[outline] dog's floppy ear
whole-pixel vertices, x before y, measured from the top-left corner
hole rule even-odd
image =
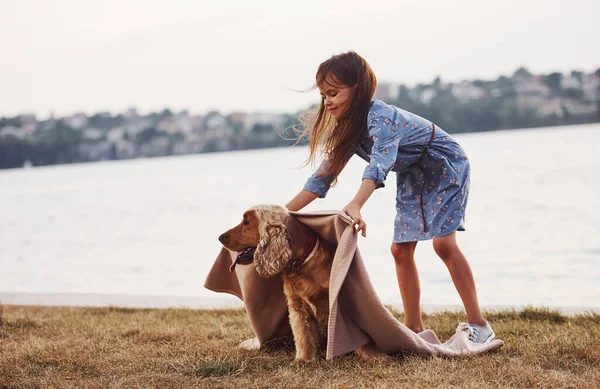
[[[269,278],[281,272],[291,258],[292,254],[290,243],[290,238],[284,222],[280,221],[269,220],[269,216],[264,214],[259,217],[259,242],[254,254],[254,266],[259,275],[263,277]]]

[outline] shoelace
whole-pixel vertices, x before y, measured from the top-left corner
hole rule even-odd
[[[469,326],[469,340],[475,343],[478,338],[480,328],[476,327]]]
[[[480,328],[471,326],[467,323],[465,322],[461,322],[460,324],[459,322],[458,330],[468,332],[468,336],[470,341],[475,342],[478,338]]]

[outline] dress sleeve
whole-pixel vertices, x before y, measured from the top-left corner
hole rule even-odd
[[[369,119],[368,126],[369,137],[374,141],[370,155],[370,161],[364,171],[363,178],[371,179],[375,182],[378,188],[384,187],[384,181],[396,162],[399,144],[401,139],[401,134],[392,119],[386,116],[378,116]]]
[[[333,181],[333,175],[323,175],[326,165],[327,161],[323,161],[315,173],[309,177],[303,189],[319,195],[319,198],[324,198],[330,188],[331,184]]]

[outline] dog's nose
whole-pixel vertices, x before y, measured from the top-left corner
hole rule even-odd
[[[223,241],[225,238],[225,234],[221,234],[218,238],[218,239],[222,244],[223,242]]]

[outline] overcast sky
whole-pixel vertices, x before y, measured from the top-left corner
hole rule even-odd
[[[521,65],[536,73],[565,72],[577,69],[588,72],[600,68],[600,0],[494,1],[466,0],[399,1],[233,0],[0,0],[0,117],[29,112],[45,117],[51,112],[60,115],[82,112],[110,111],[116,113],[133,106],[143,113],[170,108],[176,111],[187,109],[199,115],[215,108],[227,114],[234,110],[276,112],[292,112],[318,101],[318,92],[305,94],[292,91],[311,87],[318,64],[333,54],[353,49],[369,61],[379,80],[406,83],[430,82],[437,74],[447,81],[510,75]]]

